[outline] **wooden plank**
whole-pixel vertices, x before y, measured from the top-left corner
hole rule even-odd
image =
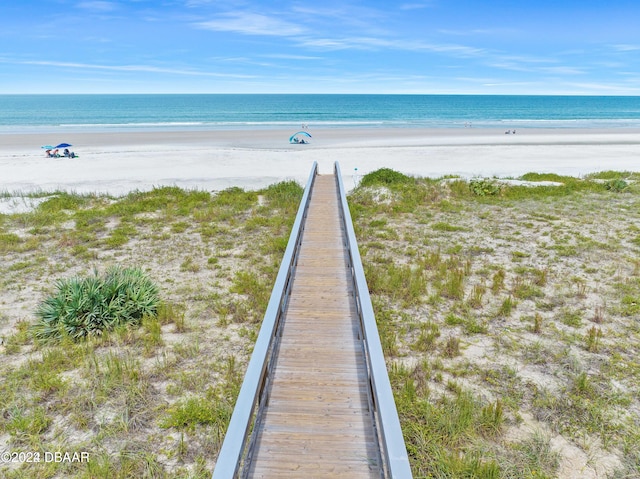
[[[275,370],[272,375],[265,409],[256,426],[256,437],[247,477],[256,478],[381,478],[377,440],[368,399],[368,381],[347,258],[340,219],[335,178],[331,175],[318,177],[314,186],[288,304],[284,317]]]

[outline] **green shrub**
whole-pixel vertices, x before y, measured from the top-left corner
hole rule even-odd
[[[360,182],[360,186],[364,186],[387,185],[387,186],[394,185],[412,183],[416,182],[413,178],[389,168],[381,168],[365,175]]]
[[[629,184],[625,181],[621,179],[615,179],[613,180],[607,181],[605,184],[605,188],[610,191],[616,192],[620,192],[627,188]]]
[[[232,408],[226,401],[215,399],[207,399],[199,397],[191,397],[174,405],[167,411],[167,415],[160,421],[160,427],[165,428],[169,428],[174,427],[183,430],[193,430],[198,425],[213,425],[222,428],[226,426],[231,418]]]
[[[470,180],[469,185],[470,190],[477,196],[493,196],[498,195],[501,191],[501,187],[496,181],[488,179],[478,178]]]
[[[227,207],[235,211],[243,211],[253,206],[256,201],[257,203],[257,194],[252,191],[246,191],[240,187],[234,186],[218,192],[213,198],[213,203],[217,206]]]
[[[521,176],[520,179],[524,181],[536,182],[547,181],[562,183],[569,181],[575,181],[576,178],[568,176],[559,175],[554,173],[542,173],[530,172]]]
[[[98,276],[97,271],[92,277],[59,280],[56,285],[56,292],[41,303],[36,310],[36,315],[40,321],[35,327],[35,334],[37,339],[60,339],[67,336],[73,339],[78,339],[93,335],[101,335],[104,331],[123,324],[139,324],[144,316],[155,316],[159,303],[159,292],[157,287],[140,269],[130,268],[112,267],[102,276]]]
[[[265,198],[273,208],[290,211],[295,215],[296,210],[303,194],[304,188],[300,186],[297,182],[290,180],[270,185],[263,192]]]
[[[41,212],[50,214],[57,213],[63,210],[75,211],[87,204],[94,196],[88,195],[81,195],[65,192],[58,192],[42,203],[38,206],[38,210]]]
[[[619,171],[608,170],[587,174],[585,177],[589,179],[614,180],[617,179],[623,179],[628,178],[634,175],[634,173],[630,171]]]

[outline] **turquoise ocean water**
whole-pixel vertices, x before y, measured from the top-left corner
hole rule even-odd
[[[347,127],[422,127],[435,128],[482,127],[527,128],[640,128],[640,97],[584,96],[506,96],[460,95],[248,95],[185,94],[181,95],[0,95],[0,133],[14,133],[72,131],[144,131],[218,129],[288,128],[306,124],[310,127],[342,128]]]

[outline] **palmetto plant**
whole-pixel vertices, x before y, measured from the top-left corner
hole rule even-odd
[[[35,334],[38,339],[58,339],[67,336],[73,339],[78,339],[93,335],[100,335],[106,330],[122,324],[139,324],[144,316],[156,316],[159,301],[159,290],[142,270],[135,268],[123,268],[115,266],[109,269],[101,277],[96,270],[94,276],[59,280],[56,284],[56,292],[41,303],[36,310],[36,315],[40,321],[35,327]]]

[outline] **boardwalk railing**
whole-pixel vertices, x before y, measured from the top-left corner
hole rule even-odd
[[[267,389],[269,369],[272,363],[273,339],[277,332],[280,319],[286,308],[292,276],[295,266],[311,193],[318,168],[316,162],[314,162],[295,220],[286,250],[272,292],[262,324],[234,409],[213,474],[213,479],[235,479],[245,462],[247,440],[256,415],[256,407],[260,408],[263,397],[263,392]]]
[[[379,437],[379,442],[386,472],[386,477],[396,479],[411,479],[412,475],[395,403],[390,383],[368,288],[366,281],[348,205],[346,198],[346,194],[338,162],[336,162],[334,168],[339,190],[341,211],[344,224],[346,240],[354,286],[354,292],[357,310],[364,338],[364,345],[374,410]]]
[[[275,361],[274,353],[280,320],[286,310],[311,195],[318,169],[314,162],[294,224],[292,231],[255,346],[213,474],[213,479],[235,479],[252,460],[248,445],[251,441],[249,437],[262,410],[269,384],[271,369]],[[354,289],[355,302],[362,333],[367,372],[368,385],[385,477],[389,479],[412,479],[404,441],[384,359],[375,319],[353,228],[339,166],[336,161],[334,168],[338,188],[340,208]]]

